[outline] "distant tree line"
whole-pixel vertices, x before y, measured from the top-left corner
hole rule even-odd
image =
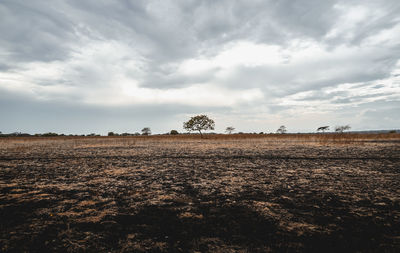
[[[68,136],[64,134],[62,134],[52,133],[52,132],[37,134],[32,134],[20,132],[16,132],[5,134],[4,135],[1,131],[0,134],[0,136],[5,137],[45,137],[62,136]],[[71,136],[77,136],[75,135],[68,135]]]
[[[126,133],[128,132],[122,133],[120,133],[108,132],[107,136],[139,136],[140,134],[139,132],[131,133]]]
[[[194,131],[199,133],[202,139],[203,137],[204,131],[210,130],[214,130],[215,126],[214,120],[210,118],[206,115],[199,115],[192,117],[187,121],[183,123],[183,129],[187,130],[190,133]],[[101,136],[100,134],[92,133],[84,135],[68,134],[70,135],[60,134],[50,132],[39,134],[31,134],[20,132],[16,132],[5,134],[0,131],[0,137],[45,137],[68,136],[85,136],[92,137]],[[150,127],[144,127],[141,132],[129,133],[126,132],[122,133],[108,132],[107,136],[148,136],[152,134]],[[339,125],[334,128],[334,133],[343,133],[346,131],[351,129],[351,125]],[[285,125],[281,125],[276,131],[277,134],[283,134],[287,133],[287,129]],[[329,130],[330,126],[321,126],[316,129],[317,133],[324,132]],[[232,134],[235,130],[234,126],[229,126],[225,128],[225,133]],[[162,134],[165,135],[176,135],[181,134],[176,130],[170,130],[172,131]],[[396,133],[396,130],[392,130],[390,131],[378,131],[381,132]],[[235,134],[244,134],[243,132],[239,132]],[[257,133],[248,133],[246,134],[258,134]],[[259,134],[264,134],[264,132],[260,132]],[[210,134],[216,134],[211,132]]]

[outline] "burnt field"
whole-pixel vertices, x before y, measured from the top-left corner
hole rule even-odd
[[[359,136],[339,139],[317,135],[301,138],[291,134],[284,137],[264,136],[238,136],[198,138],[188,137],[60,138],[0,138],[0,251],[5,252],[246,252],[358,252],[400,252],[400,137],[395,134],[383,138]]]

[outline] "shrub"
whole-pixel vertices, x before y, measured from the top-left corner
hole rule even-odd
[[[170,135],[177,135],[180,133],[176,130],[171,130],[170,133]]]

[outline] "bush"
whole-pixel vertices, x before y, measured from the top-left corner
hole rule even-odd
[[[171,130],[170,133],[170,135],[177,135],[180,133],[176,130]]]

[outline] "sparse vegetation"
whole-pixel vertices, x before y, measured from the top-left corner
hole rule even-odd
[[[336,126],[335,128],[335,132],[339,133],[343,133],[344,131],[349,130],[351,129],[350,125],[345,125],[341,126]]]

